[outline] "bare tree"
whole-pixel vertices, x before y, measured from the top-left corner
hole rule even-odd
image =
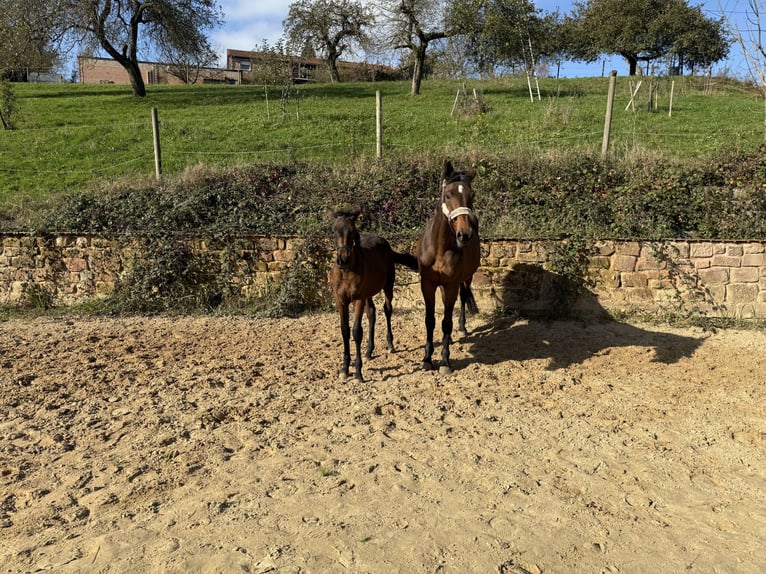
[[[368,38],[366,30],[374,21],[372,11],[361,3],[350,0],[299,0],[290,5],[288,17],[284,20],[283,25],[291,44],[300,47],[300,51],[305,52],[307,47],[321,54],[329,67],[332,82],[340,82],[340,77],[336,61],[345,53],[351,51],[353,44],[364,45]]]
[[[64,0],[68,6],[69,29],[81,35],[81,40],[87,45],[94,44],[102,49],[125,69],[129,75],[134,95],[141,97],[146,94],[145,83],[140,71],[138,55],[140,48],[168,43],[188,52],[188,45],[201,45],[206,31],[221,24],[223,18],[216,0]]]
[[[758,0],[748,0],[747,27],[744,31],[729,20],[728,25],[736,40],[742,48],[750,73],[756,81],[764,97],[764,137],[766,141],[766,46],[764,37],[766,22],[766,3]]]
[[[193,84],[198,80],[203,68],[214,66],[218,59],[218,54],[205,40],[201,45],[193,45],[175,44],[171,42],[161,43],[160,57],[167,66],[168,72],[185,84]]]
[[[457,33],[448,25],[446,17],[447,0],[379,0],[379,7],[383,24],[381,31],[383,44],[398,50],[409,50],[413,68],[412,74],[411,95],[420,94],[421,85],[425,72],[427,51],[432,42],[447,38]]]

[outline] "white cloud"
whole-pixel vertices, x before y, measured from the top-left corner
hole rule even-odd
[[[214,31],[211,35],[211,41],[214,47],[219,53],[220,65],[225,65],[226,49],[245,50],[252,50],[266,41],[273,46],[282,36],[283,31],[282,24],[288,13],[289,7],[293,0],[271,0],[267,2],[254,2],[250,0],[224,0],[220,2],[224,16],[225,24],[221,29]]]
[[[219,2],[228,24],[235,24],[239,21],[253,22],[260,19],[267,20],[274,20],[280,23],[286,16],[289,10],[289,7],[293,0],[270,0],[267,2],[248,0],[223,0]]]

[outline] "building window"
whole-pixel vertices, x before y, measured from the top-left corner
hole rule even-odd
[[[249,60],[240,60],[239,65],[239,69],[243,71],[250,71],[251,67],[251,64]]]

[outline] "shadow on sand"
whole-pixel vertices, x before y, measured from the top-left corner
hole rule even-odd
[[[639,354],[642,348],[654,353],[651,361],[670,364],[691,356],[704,340],[705,336],[691,337],[644,329],[610,319],[609,314],[599,303],[595,295],[582,286],[534,265],[522,265],[508,273],[503,281],[502,303],[506,313],[492,318],[484,324],[473,328],[463,343],[472,357],[453,361],[453,366],[459,370],[472,362],[495,364],[510,360],[549,359],[552,370],[579,363],[609,348],[622,347],[636,347]]]

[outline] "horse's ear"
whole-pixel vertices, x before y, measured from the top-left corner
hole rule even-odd
[[[450,160],[445,160],[443,166],[443,179],[446,180],[450,178],[453,174],[454,173],[454,169]]]
[[[350,214],[353,220],[356,221],[357,218],[361,215],[362,211],[361,207],[357,205],[357,206],[352,207]]]
[[[325,215],[328,219],[333,220],[337,217],[337,213],[331,208],[329,208],[329,207],[325,209]]]

